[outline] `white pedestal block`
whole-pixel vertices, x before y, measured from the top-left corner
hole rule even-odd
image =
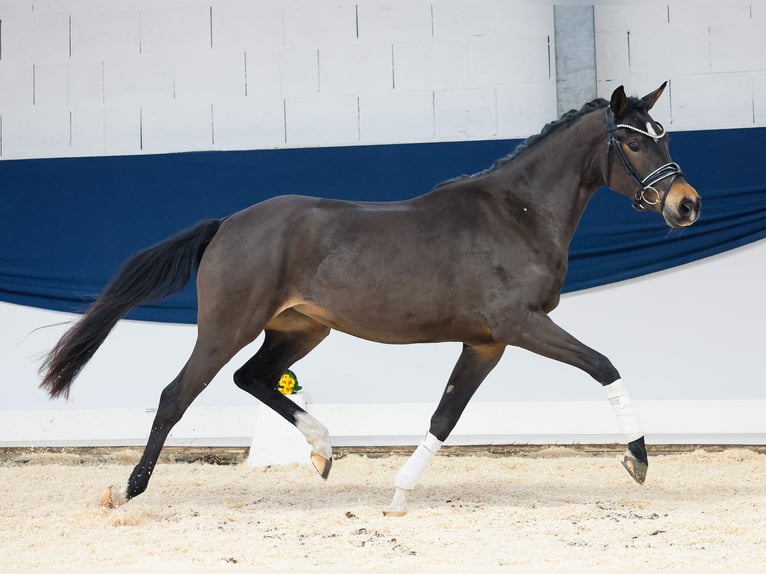
[[[257,467],[297,463],[310,464],[311,447],[297,428],[292,425],[266,405],[259,402],[253,437],[248,456],[248,465]],[[306,396],[300,392],[295,394],[286,396],[302,408],[306,409]]]

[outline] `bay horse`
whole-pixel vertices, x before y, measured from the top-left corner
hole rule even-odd
[[[700,197],[670,157],[664,128],[648,114],[667,84],[641,98],[627,97],[621,85],[607,101],[599,98],[563,115],[486,171],[444,182],[422,196],[398,202],[356,202],[297,196],[276,196],[219,220],[208,220],[131,256],[81,318],[60,339],[41,365],[42,384],[52,398],[67,394],[71,384],[120,318],[137,305],[161,299],[183,289],[196,267],[199,329],[192,353],[176,378],[163,390],[143,455],[125,485],[107,487],[101,504],[116,507],[145,491],[168,433],[211,379],[235,354],[265,331],[262,348],[233,374],[235,383],[297,427],[312,447],[311,459],[320,476],[327,478],[333,461],[328,429],[275,388],[282,373],[318,345],[334,329],[372,341],[388,343],[462,342],[463,348],[422,441],[395,477],[393,502],[383,511],[388,515],[405,514],[408,495],[457,422],[471,397],[510,344],[580,368],[604,387],[628,446],[621,463],[635,480],[643,485],[649,463],[642,428],[617,370],[605,356],[581,343],[547,316],[558,304],[567,269],[568,248],[583,211],[598,187],[606,185],[631,199],[636,209],[660,213],[670,228],[692,225],[700,215]]]

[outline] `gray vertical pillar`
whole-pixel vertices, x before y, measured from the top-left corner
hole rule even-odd
[[[578,109],[585,103],[594,99],[597,95],[594,11],[593,5],[554,5],[554,22],[556,79],[558,110],[559,115],[573,109]]]

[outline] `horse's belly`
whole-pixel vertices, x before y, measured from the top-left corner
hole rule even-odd
[[[297,311],[331,328],[357,337],[376,342],[395,344],[454,341],[483,341],[492,338],[489,328],[480,321],[466,317],[456,317],[449,313],[437,314],[417,314],[410,312],[388,311],[384,313],[375,313],[365,309],[354,312],[344,312],[306,303],[292,307]]]

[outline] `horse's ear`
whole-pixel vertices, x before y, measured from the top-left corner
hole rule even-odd
[[[619,87],[615,89],[611,97],[610,102],[610,106],[611,110],[615,117],[619,116],[623,114],[626,108],[627,102],[627,97],[624,90],[624,88],[621,84]]]
[[[651,109],[662,94],[667,84],[666,80],[659,88],[641,98],[647,105],[649,110]]]

